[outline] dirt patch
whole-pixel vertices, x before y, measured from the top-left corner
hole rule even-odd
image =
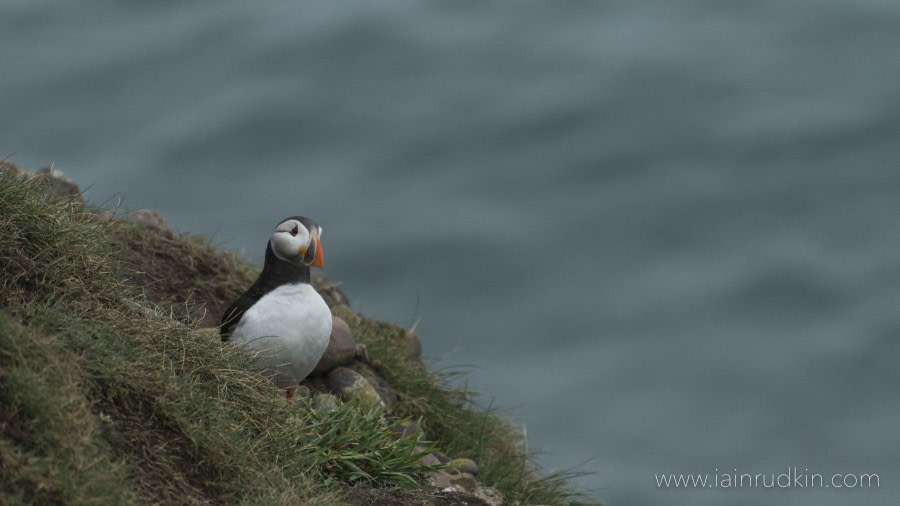
[[[409,506],[452,506],[456,505],[479,506],[489,506],[489,503],[474,495],[460,492],[444,492],[434,487],[422,490],[408,490],[396,488],[381,488],[377,489],[368,487],[358,486],[350,489],[347,498],[354,506],[381,506],[386,505]]]

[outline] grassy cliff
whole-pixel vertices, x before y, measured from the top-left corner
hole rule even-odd
[[[252,282],[259,269],[199,238],[175,234],[100,213],[82,204],[78,195],[62,196],[51,191],[47,178],[21,177],[8,165],[0,170],[0,504],[232,504],[486,504],[487,499],[464,493],[446,493],[428,483],[444,464],[422,458],[427,455],[447,454],[477,461],[479,485],[497,488],[509,504],[568,504],[584,498],[572,493],[564,475],[542,476],[524,451],[520,435],[494,413],[474,405],[469,392],[457,390],[424,366],[415,349],[416,339],[405,329],[350,311],[340,291],[321,278],[314,281],[337,315],[347,321],[362,349],[357,361],[392,385],[397,398],[390,409],[364,407],[352,398],[323,409],[311,398],[288,403],[247,355],[220,342],[214,326],[224,308]],[[396,427],[403,423],[422,429],[400,438]],[[313,379],[310,392],[323,388]]]

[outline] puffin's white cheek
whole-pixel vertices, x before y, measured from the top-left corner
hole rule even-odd
[[[273,251],[278,257],[284,260],[289,260],[297,256],[296,250],[293,246],[293,242],[289,236],[281,234],[277,234],[272,237],[271,242]]]

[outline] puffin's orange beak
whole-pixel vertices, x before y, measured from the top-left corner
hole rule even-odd
[[[309,245],[307,246],[304,258],[304,263],[309,266],[321,268],[324,266],[324,252],[317,232],[311,232]]]

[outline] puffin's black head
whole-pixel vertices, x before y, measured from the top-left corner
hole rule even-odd
[[[270,239],[270,244],[272,251],[279,259],[290,262],[298,266],[311,266],[320,268],[324,266],[324,254],[320,240],[322,228],[310,219],[298,216],[294,216],[285,219],[278,224]]]

